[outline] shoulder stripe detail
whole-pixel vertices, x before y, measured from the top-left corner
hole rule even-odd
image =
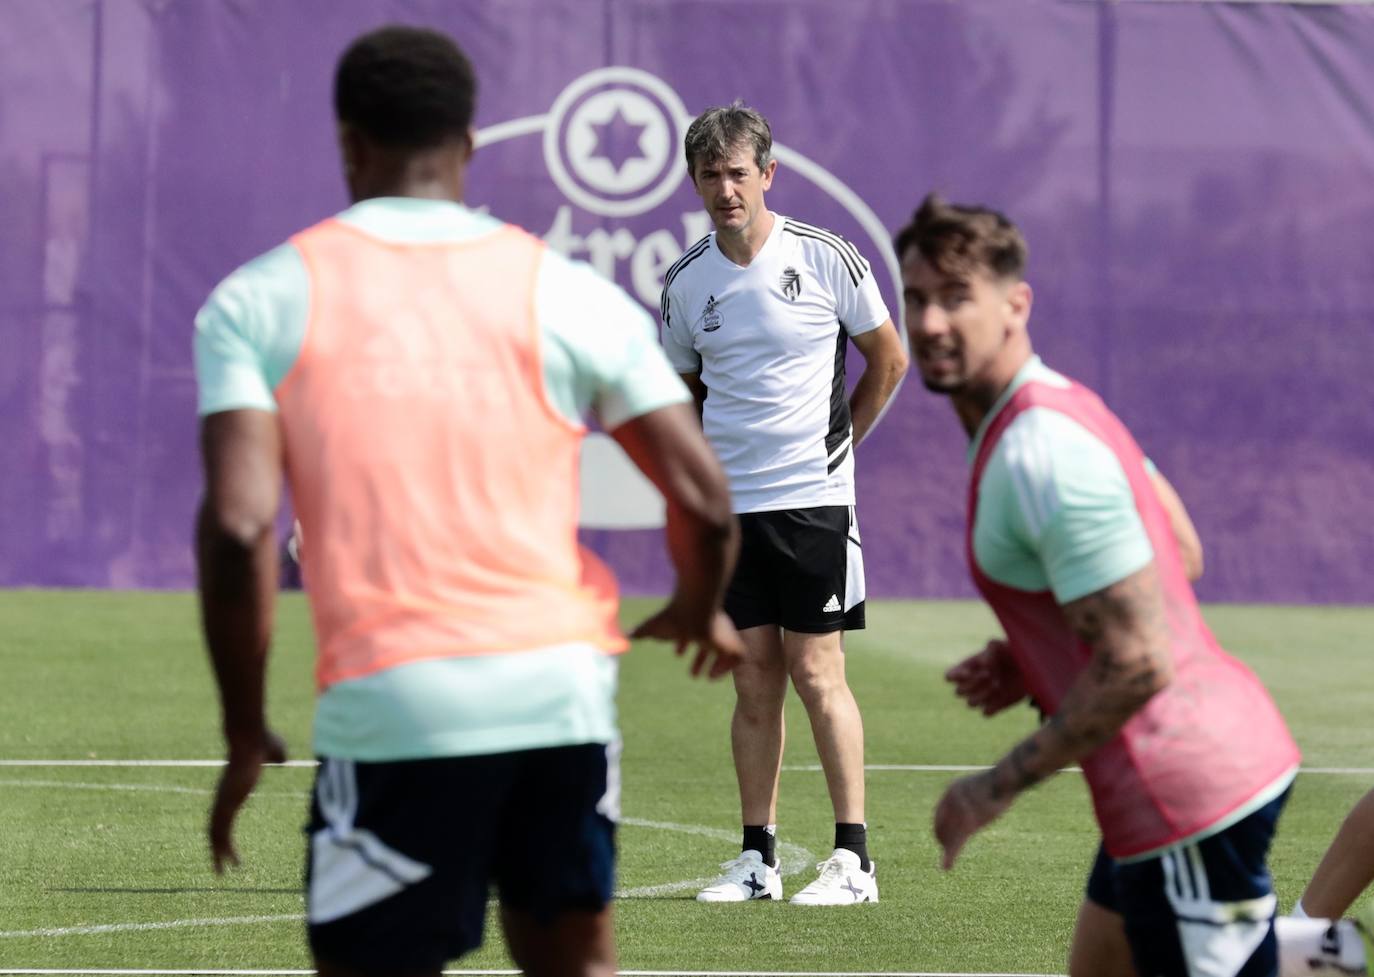
[[[833,238],[808,230],[785,225],[784,231],[800,237],[818,240],[832,247],[839,255],[843,264],[853,283],[857,286],[867,274],[868,268],[867,263],[860,259],[856,261],[850,253]]]
[[[674,280],[681,271],[707,250],[711,237],[707,235],[689,247],[685,253],[670,267],[665,274],[663,288],[661,293],[660,312],[662,318],[666,322],[668,318],[668,290]]]
[[[862,270],[861,276],[869,270],[870,264],[850,241],[841,235],[823,228],[790,218],[786,218],[784,223],[803,231],[809,231],[823,239],[831,241],[840,250],[848,253]]]
[[[709,247],[711,236],[707,235],[691,245],[668,269],[665,275],[665,287],[671,283],[678,273]]]
[[[834,241],[811,232],[788,226],[783,231],[799,237],[817,240],[829,245],[839,254],[843,265],[854,285],[857,286],[864,276],[865,272],[856,265],[851,257],[837,245]]]
[[[793,226],[802,231],[809,231],[823,239],[831,240],[837,249],[849,254],[860,268],[868,272],[868,262],[850,240],[844,236],[815,225],[789,217],[787,219]]]

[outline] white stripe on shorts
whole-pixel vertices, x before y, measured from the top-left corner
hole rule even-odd
[[[1191,977],[1234,977],[1251,957],[1267,935],[1278,901],[1273,893],[1258,898],[1233,902],[1217,902],[1212,899],[1204,861],[1197,845],[1193,844],[1166,851],[1160,856],[1166,896],[1175,914],[1179,939]]]
[[[311,924],[331,922],[374,904],[432,875],[432,868],[391,849],[371,832],[355,827],[358,804],[356,773],[353,761],[325,758],[317,777],[317,800],[326,826],[311,837],[311,876],[306,916]]]
[[[849,506],[849,522],[846,543],[846,564],[844,608],[846,612],[864,600],[866,596],[866,585],[861,544],[855,507]]]

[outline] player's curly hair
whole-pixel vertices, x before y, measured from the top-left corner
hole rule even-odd
[[[356,128],[374,142],[391,148],[426,149],[440,145],[453,138],[466,138],[475,111],[477,82],[470,60],[451,38],[434,30],[391,24],[356,38],[341,57],[335,76],[334,103],[337,120]]]
[[[1002,213],[983,206],[948,203],[935,193],[930,193],[922,201],[909,224],[900,229],[893,242],[899,260],[914,246],[923,259],[942,274],[966,275],[979,267],[1000,279],[1022,279],[1027,262],[1028,247],[1019,229]]]
[[[729,106],[718,106],[706,110],[690,124],[684,140],[684,150],[689,172],[695,181],[695,166],[698,161],[716,162],[724,159],[741,144],[749,148],[760,171],[765,168],[771,159],[772,138],[770,125],[764,116],[737,98]]]

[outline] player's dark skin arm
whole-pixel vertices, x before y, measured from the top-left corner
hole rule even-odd
[[[285,760],[284,744],[267,726],[264,701],[266,667],[278,580],[278,569],[274,525],[281,498],[282,452],[277,416],[267,411],[238,410],[212,414],[203,419],[201,433],[206,488],[196,523],[198,585],[204,633],[220,697],[228,759],[212,806],[209,830],[211,853],[216,873],[239,860],[231,837],[234,818],[258,780],[262,763]]]
[[[693,398],[699,423],[703,419],[704,404],[709,390],[702,381],[699,373],[684,373],[679,375],[686,385]]]
[[[860,444],[881,415],[909,366],[909,355],[905,344],[891,320],[887,320],[880,327],[850,338],[866,363],[850,397],[850,410],[854,445]]]
[[[1095,593],[1063,605],[1062,609],[1072,629],[1092,650],[1092,658],[1070,687],[1056,714],[1003,757],[991,770],[954,781],[935,808],[935,832],[943,850],[943,866],[950,868],[968,837],[1003,813],[1018,794],[1066,766],[1081,760],[1116,736],[1129,719],[1173,679],[1162,590],[1153,561],[1147,567]]]
[[[622,424],[609,432],[664,497],[666,504],[668,549],[677,574],[677,586],[667,605],[635,629],[632,636],[676,641],[678,654],[695,644],[697,652],[691,671],[695,676],[709,663],[708,675],[715,679],[735,666],[744,652],[740,638],[721,609],[721,601],[738,553],[738,524],[732,512],[727,480],[706,440],[690,405],[683,403],[655,410]]]

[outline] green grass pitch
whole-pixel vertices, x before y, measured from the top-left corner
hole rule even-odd
[[[1085,790],[1077,774],[1063,774],[1022,798],[1010,813],[971,843],[953,874],[940,874],[930,828],[930,810],[951,773],[873,770],[867,775],[871,849],[878,865],[882,903],[843,909],[807,909],[784,904],[700,905],[686,882],[709,875],[737,850],[737,801],[727,745],[731,687],[687,680],[685,664],[662,647],[642,645],[624,659],[620,705],[626,744],[619,886],[629,893],[615,908],[624,970],[1063,973],[1068,936],[1096,839]],[[302,828],[311,770],[269,769],[239,825],[242,868],[218,879],[210,871],[202,833],[214,768],[28,766],[0,765],[0,968],[296,969],[309,967],[301,925]],[[192,597],[184,594],[0,591],[0,761],[220,759],[217,709]],[[869,764],[982,764],[993,760],[1035,721],[1027,708],[988,721],[959,706],[939,676],[946,667],[996,632],[982,606],[964,602],[878,602],[870,605],[869,630],[849,637],[849,677],[864,714]],[[1221,641],[1261,673],[1288,717],[1311,768],[1371,767],[1368,683],[1374,608],[1221,607],[1206,612]],[[1301,774],[1271,859],[1283,905],[1291,904],[1347,808],[1374,782],[1372,773]],[[804,715],[794,695],[788,705],[788,738],[780,801],[780,836],[793,862],[829,854],[832,817]],[[272,669],[270,716],[299,759],[308,759],[312,689],[309,623],[299,594],[281,601]],[[491,919],[487,946],[455,966],[474,969],[510,967]],[[627,601],[626,622],[642,617],[653,602]],[[799,874],[783,881],[788,895],[807,879]]]

